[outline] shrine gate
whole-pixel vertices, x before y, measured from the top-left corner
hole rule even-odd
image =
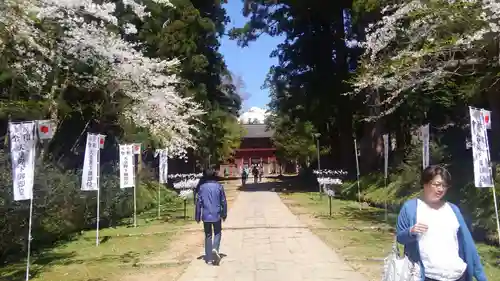
[[[276,149],[274,147],[271,139],[273,132],[267,129],[266,124],[243,124],[242,126],[246,129],[246,134],[241,141],[240,148],[236,150],[232,159],[226,163],[222,164],[220,167],[220,175],[224,175],[224,170],[227,169],[230,176],[241,176],[242,167],[250,167],[255,164],[262,164],[264,168],[264,176],[277,173],[279,168],[275,154]]]

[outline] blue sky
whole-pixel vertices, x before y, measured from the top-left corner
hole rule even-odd
[[[250,46],[244,48],[238,47],[236,41],[232,41],[225,37],[222,40],[220,50],[224,57],[230,71],[242,77],[246,86],[245,90],[249,95],[248,99],[243,101],[243,109],[245,110],[253,106],[264,108],[269,101],[269,95],[267,90],[260,89],[264,82],[270,66],[277,64],[277,58],[269,58],[271,52],[283,39],[278,37],[274,38],[267,36],[261,36],[257,41],[250,43]],[[226,27],[228,31],[231,27],[242,27],[248,20],[242,15],[243,1],[239,0],[230,0],[224,7],[231,19],[231,23]]]

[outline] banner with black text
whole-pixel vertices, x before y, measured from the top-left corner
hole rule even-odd
[[[34,174],[36,154],[36,146],[37,140],[35,136],[35,122],[23,122],[21,123],[9,123],[9,129],[10,147],[12,167],[13,187],[14,200],[17,201],[33,199]]]
[[[120,166],[120,188],[127,188],[135,186],[135,177],[134,172],[135,168],[133,148],[133,144],[120,144],[119,147],[120,156],[119,154]]]
[[[167,183],[168,169],[168,153],[167,149],[161,149],[158,151],[159,155],[159,183],[161,183],[162,184]]]
[[[99,184],[98,180],[99,176],[99,152],[101,144],[103,138],[96,134],[87,133],[87,137],[83,169],[82,174],[82,178],[81,189],[84,191],[95,191],[99,189]]]
[[[469,107],[470,114],[471,138],[472,149],[473,155],[474,177],[475,186],[480,188],[485,187],[493,187],[494,184],[492,176],[489,146],[487,134],[487,129],[484,120],[483,110]]]

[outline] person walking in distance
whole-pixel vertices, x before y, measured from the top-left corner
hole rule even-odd
[[[257,183],[258,181],[259,170],[258,169],[256,165],[254,165],[252,169],[252,173],[254,178],[254,183]]]
[[[205,237],[205,262],[208,264],[219,265],[221,257],[219,253],[221,238],[222,224],[221,220],[225,221],[227,217],[227,202],[223,186],[217,181],[216,174],[213,169],[208,169],[205,173],[205,182],[200,186],[197,199],[195,215],[195,220],[198,222],[203,221]]]
[[[241,177],[242,181],[242,185],[243,187],[246,183],[246,181],[248,177],[248,172],[246,168],[247,167],[243,167]]]
[[[262,178],[264,174],[264,171],[263,164],[260,164],[258,168],[259,172],[259,182],[262,182]]]
[[[420,280],[425,281],[472,281],[474,276],[477,281],[487,281],[473,238],[458,207],[451,203],[447,202],[444,198],[451,184],[451,174],[443,167],[436,165],[425,168],[421,175],[421,183],[423,187],[423,192],[419,198],[411,199],[405,202],[399,214],[397,222],[397,241],[404,245],[405,255],[415,264],[416,272],[420,272]]]

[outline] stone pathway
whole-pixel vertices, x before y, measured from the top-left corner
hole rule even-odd
[[[249,191],[241,192],[229,212],[227,221],[223,225],[221,248],[221,252],[224,256],[219,267],[206,265],[201,257],[193,261],[178,281],[232,281],[281,281],[313,281],[330,280],[367,281],[366,277],[354,271],[333,251],[300,222],[281,201],[276,193],[268,191],[252,191],[252,187],[261,190],[266,190],[273,183],[264,183],[249,186]]]

